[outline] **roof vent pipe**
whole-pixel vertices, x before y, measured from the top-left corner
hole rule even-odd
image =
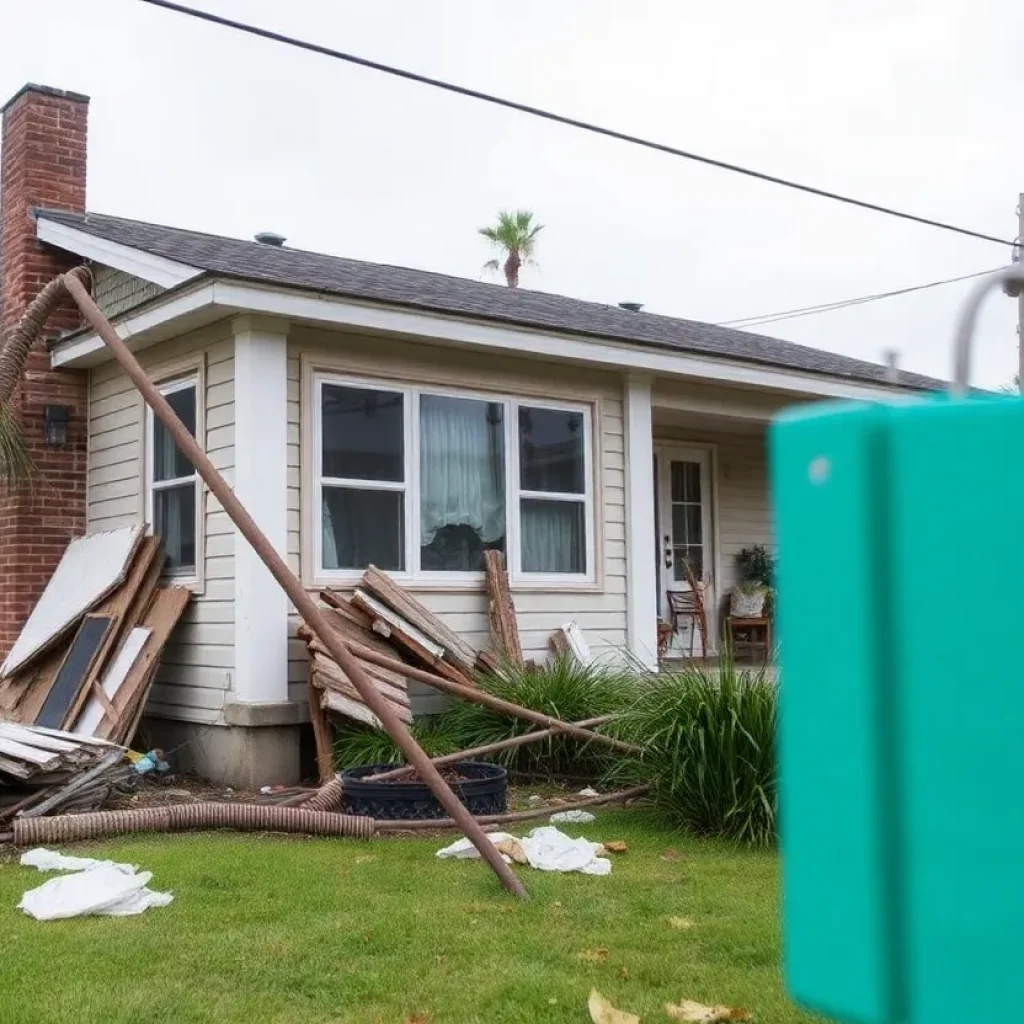
[[[257,233],[254,237],[256,242],[267,245],[278,247],[282,247],[286,241],[286,237],[274,232],[265,231]]]
[[[897,349],[889,348],[883,349],[883,357],[886,367],[885,378],[887,382],[896,383],[900,380],[900,373],[898,364],[899,352]]]
[[[643,308],[643,304],[636,302],[619,302],[618,304],[620,308],[632,312],[640,312]]]

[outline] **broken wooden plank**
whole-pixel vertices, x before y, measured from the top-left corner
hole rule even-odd
[[[60,767],[60,756],[50,751],[44,751],[12,739],[0,736],[0,754],[9,758],[25,762],[40,771],[50,771]]]
[[[501,551],[488,550],[484,552],[485,575],[488,597],[488,618],[491,636],[499,656],[514,666],[523,666],[523,657],[515,610],[509,587],[504,555]]]
[[[313,729],[317,760],[318,774],[321,784],[328,782],[333,777],[333,751],[330,726],[324,713],[319,691],[315,688],[311,675],[308,685],[308,698],[310,718]]]
[[[158,588],[140,626],[151,630],[140,654],[131,667],[113,702],[118,715],[117,721],[112,722],[106,717],[97,728],[97,736],[123,744],[132,738],[127,734],[139,717],[137,713],[150,687],[155,669],[168,638],[184,611],[191,597],[191,591],[184,587]]]
[[[91,787],[91,785],[123,760],[123,751],[115,750],[104,758],[91,769],[74,778],[57,792],[52,794],[43,801],[35,806],[21,813],[21,817],[35,817],[43,815],[60,806],[79,793]]]
[[[312,657],[311,664],[326,685],[339,690],[354,699],[359,699],[358,692],[340,667],[327,657],[317,653]],[[410,699],[405,691],[380,680],[368,673],[375,688],[392,703],[404,707],[410,707]],[[365,662],[362,667],[368,668]]]
[[[322,708],[374,727],[381,728],[381,721],[360,701],[356,701],[346,697],[332,690],[325,689],[320,691]]]
[[[589,666],[593,660],[593,656],[578,624],[573,620],[558,628],[549,640],[549,646],[562,657],[573,661],[582,666]]]
[[[72,629],[82,617],[122,583],[144,532],[144,527],[140,524],[121,529],[90,534],[70,542],[17,639],[0,668],[0,677],[6,678],[18,671]]]
[[[404,676],[387,668],[376,665],[372,665],[372,673],[375,679],[382,681],[403,691],[408,688]],[[365,670],[368,666],[363,655],[368,651],[381,654],[386,657],[397,658],[397,654],[393,648],[386,646],[383,652],[374,649],[353,641],[346,641],[351,651],[360,661]],[[306,642],[310,652],[322,655],[330,660],[332,664],[336,664],[330,656],[325,645],[317,638],[313,637]]]
[[[476,652],[429,610],[383,572],[372,566],[363,574],[362,585],[446,651],[445,658],[466,673],[472,674]]]

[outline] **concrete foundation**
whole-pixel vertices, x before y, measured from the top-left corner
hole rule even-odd
[[[253,790],[265,785],[292,785],[300,781],[300,725],[294,722],[289,724],[243,725],[205,725],[148,717],[143,719],[140,735],[148,748],[159,747],[169,753],[173,771],[192,771],[215,783],[240,789]]]

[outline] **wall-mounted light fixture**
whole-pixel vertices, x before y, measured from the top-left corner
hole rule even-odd
[[[44,410],[44,433],[46,445],[54,447],[62,447],[67,443],[68,435],[68,424],[71,410],[69,406],[55,405],[45,405]]]

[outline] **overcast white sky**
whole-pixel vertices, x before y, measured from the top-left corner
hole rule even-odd
[[[257,230],[279,230],[295,247],[476,277],[489,254],[475,231],[503,207],[531,208],[543,223],[538,269],[524,273],[523,285],[604,302],[641,301],[652,311],[713,322],[836,300],[1000,266],[1010,260],[1008,249],[802,195],[210,26],[131,0],[50,0],[45,4],[4,4],[0,41],[0,100],[30,80],[91,95],[89,207],[93,210],[248,238]],[[1019,0],[859,0],[855,3],[742,0],[714,5],[683,0],[432,0],[193,0],[199,7],[734,162],[1004,237],[1015,236],[1017,192],[1024,191],[1024,7]],[[967,285],[956,286],[773,325],[765,333],[877,361],[886,347],[900,350],[902,367],[947,377],[954,317]],[[1016,304],[999,294],[986,307],[974,361],[976,383],[999,385],[1016,371]]]

